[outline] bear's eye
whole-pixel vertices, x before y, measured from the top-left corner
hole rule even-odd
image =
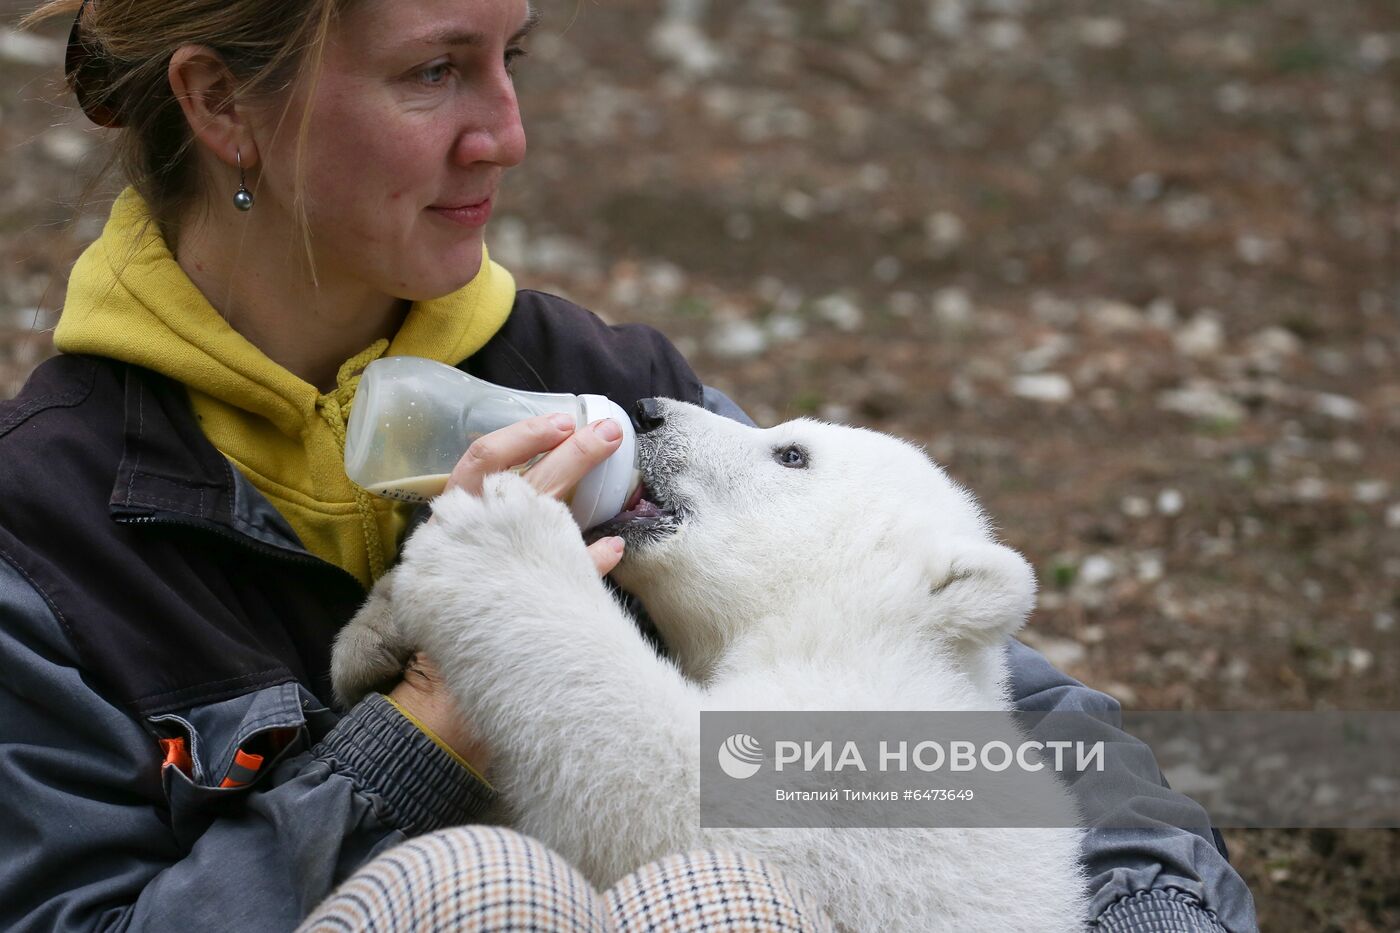
[[[808,455],[803,447],[796,445],[789,445],[774,450],[774,458],[782,466],[795,469],[805,469],[808,465]]]

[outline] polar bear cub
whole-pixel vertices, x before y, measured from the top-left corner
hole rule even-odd
[[[1008,710],[1003,641],[1023,623],[1034,599],[1034,577],[1023,557],[998,543],[975,500],[914,446],[872,431],[800,420],[765,429],[751,428],[681,402],[655,399],[656,425],[639,437],[644,497],[592,535],[620,534],[627,544],[614,578],[644,603],[672,657],[660,658],[596,573],[566,508],[510,473],[491,477],[481,498],[455,490],[434,501],[435,520],[409,538],[401,561],[336,643],[333,676],[343,702],[400,671],[410,647],[432,656],[494,757],[492,778],[519,829],[556,849],[602,887],[654,858],[704,845],[745,850],[769,861],[817,901],[840,928],[851,931],[1078,930],[1086,914],[1076,829],[792,829],[702,830],[699,825],[700,710]]]

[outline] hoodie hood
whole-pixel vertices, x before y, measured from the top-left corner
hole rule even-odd
[[[229,325],[179,267],[141,197],[130,188],[117,199],[101,237],[85,250],[73,269],[54,344],[60,352],[103,356],[145,367],[184,384],[205,435],[287,519],[308,550],[354,574],[367,588],[392,560],[411,509],[373,497],[347,480],[343,463],[345,424],[362,367],[382,355],[416,355],[455,365],[479,350],[503,325],[516,298],[512,275],[485,255],[478,275],[462,289],[437,299],[413,304],[401,328],[390,341],[378,341],[343,364],[334,391],[324,393],[273,361]]]

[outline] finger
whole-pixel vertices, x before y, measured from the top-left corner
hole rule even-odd
[[[611,419],[602,419],[574,433],[547,454],[525,473],[525,477],[542,494],[562,499],[589,471],[609,457],[620,446],[622,434],[620,427]]]
[[[613,570],[619,563],[624,553],[624,540],[619,537],[605,537],[588,546],[588,551],[600,576],[605,576]]]
[[[463,488],[474,495],[481,495],[484,479],[491,474],[507,470],[525,463],[532,458],[556,447],[575,430],[575,421],[566,414],[552,414],[527,419],[482,436],[472,443],[454,467],[445,489]]]

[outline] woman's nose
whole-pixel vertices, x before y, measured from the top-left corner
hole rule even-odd
[[[484,102],[471,126],[458,137],[455,154],[457,163],[465,165],[487,162],[507,168],[515,166],[523,160],[526,150],[526,138],[514,89],[508,85],[488,102]]]

